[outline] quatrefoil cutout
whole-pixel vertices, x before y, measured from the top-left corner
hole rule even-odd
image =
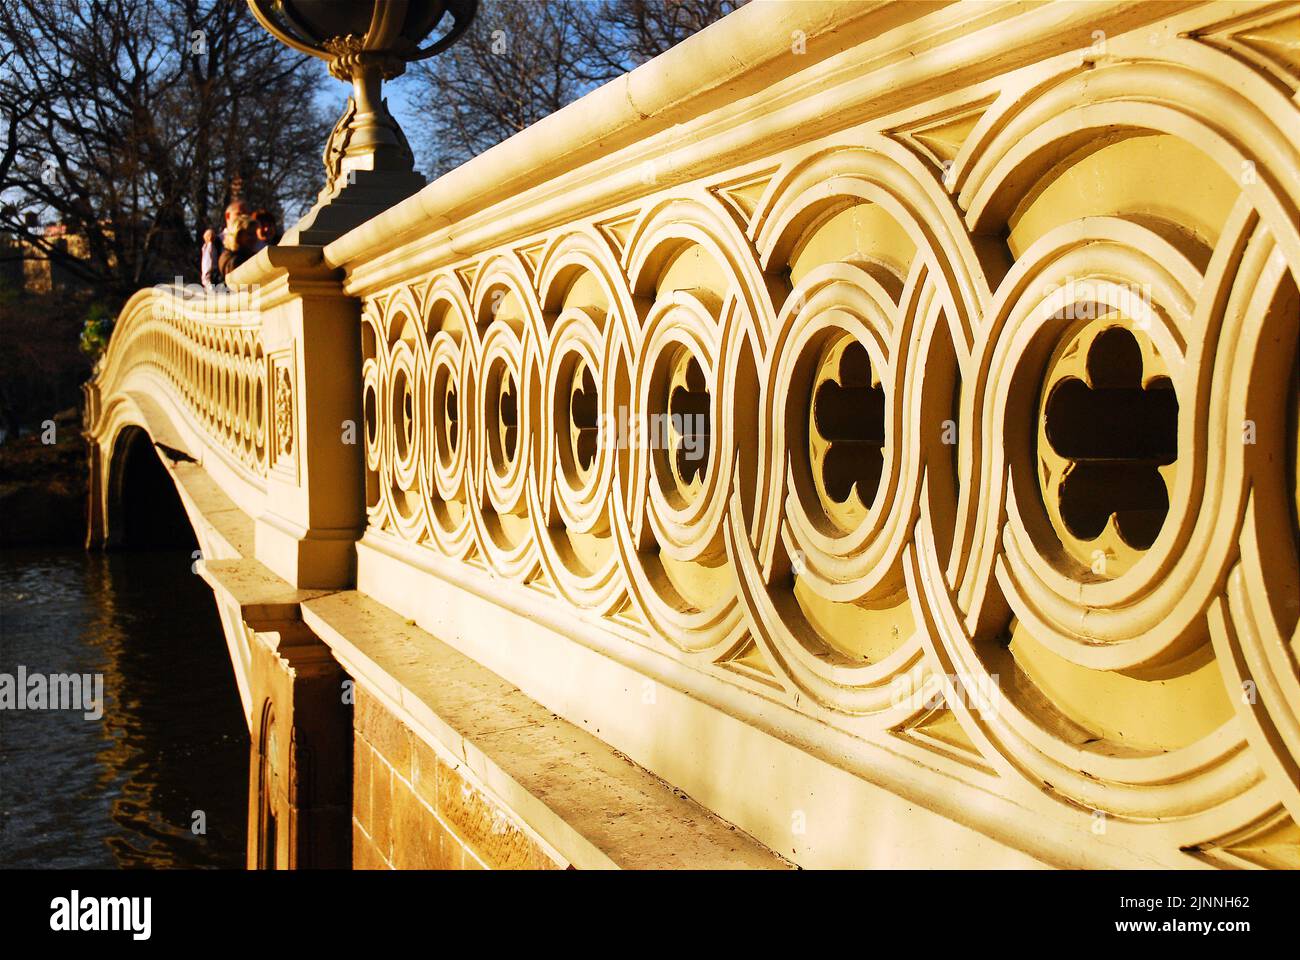
[[[670,453],[676,481],[682,494],[693,495],[698,493],[707,475],[709,447],[711,434],[711,398],[701,365],[693,356],[682,355],[675,366],[668,399]]]
[[[1177,460],[1178,399],[1167,375],[1145,376],[1143,350],[1134,334],[1123,326],[1110,325],[1097,334],[1087,349],[1084,379],[1074,375],[1061,376],[1051,387],[1043,411],[1046,440],[1063,465],[1056,494],[1062,522],[1072,536],[1083,541],[1096,541],[1113,521],[1121,542],[1137,551],[1151,548],[1169,510],[1168,490],[1160,469]]]
[[[513,374],[506,373],[501,382],[499,394],[499,433],[504,459],[507,463],[514,460],[517,445],[518,417],[517,389]]]
[[[876,498],[883,470],[885,437],[885,395],[867,350],[855,339],[846,337],[829,347],[823,356],[815,381],[811,406],[810,457],[825,508],[834,519],[851,526],[861,520]]]
[[[599,393],[591,370],[585,361],[580,361],[572,379],[570,399],[570,415],[569,436],[574,465],[580,473],[585,475],[591,470],[596,458],[599,436]]]
[[[448,458],[454,457],[458,441],[459,423],[456,391],[449,382],[444,393],[444,413],[445,447]]]

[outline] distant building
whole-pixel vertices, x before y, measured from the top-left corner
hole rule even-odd
[[[32,242],[25,237],[11,234],[0,234],[0,279],[9,287],[29,293],[49,293],[74,290],[86,287],[86,282],[58,256],[52,256],[47,248]],[[89,260],[89,244],[84,233],[71,231],[66,224],[58,223],[39,227],[29,223],[29,229],[36,227],[53,250],[77,260]]]
[[[22,289],[30,293],[55,293],[62,290],[73,290],[86,285],[86,281],[57,256],[50,256],[46,249],[19,236],[17,243],[18,251],[21,255]],[[73,232],[66,224],[47,224],[42,230],[45,240],[55,251],[78,260],[90,260],[90,246],[84,233]]]
[[[15,290],[21,289],[25,286],[22,255],[18,241],[10,234],[0,233],[0,288]]]

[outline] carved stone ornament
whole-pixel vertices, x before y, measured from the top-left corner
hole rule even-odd
[[[333,129],[326,143],[323,153],[323,162],[326,173],[326,192],[331,193],[335,192],[341,184],[343,177],[342,163],[351,135],[351,124],[356,112],[356,103],[354,98],[349,96],[343,112]]]
[[[275,421],[278,452],[282,457],[292,454],[294,438],[294,404],[290,374],[287,368],[281,368],[278,373],[275,388]]]

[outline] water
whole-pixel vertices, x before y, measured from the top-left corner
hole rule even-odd
[[[249,743],[226,647],[210,589],[191,570],[188,552],[92,554],[72,549],[0,550],[0,673],[15,674],[20,663],[31,673],[103,673],[104,705],[102,720],[85,720],[81,711],[0,711],[0,867],[100,868],[163,867],[237,868],[244,866]],[[192,832],[197,810],[207,819],[205,834]]]

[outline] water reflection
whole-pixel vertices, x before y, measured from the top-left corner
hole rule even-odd
[[[0,867],[242,867],[245,854],[248,738],[211,590],[190,569],[190,554],[172,552],[103,554],[46,550],[0,552],[0,673],[13,674],[21,663],[30,673],[104,673],[104,719],[87,722],[80,711],[0,711]],[[200,810],[206,822],[206,834],[196,835],[191,829]]]

